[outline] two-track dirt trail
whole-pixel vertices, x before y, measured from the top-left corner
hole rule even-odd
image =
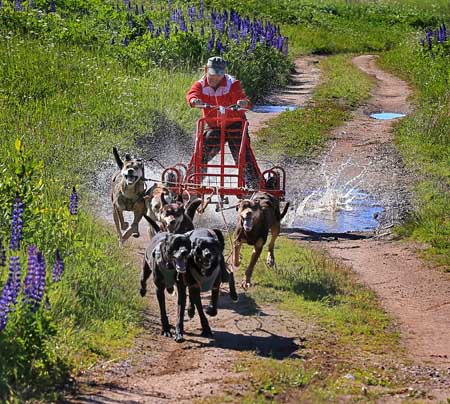
[[[318,188],[321,172],[343,172],[340,181],[345,182],[362,173],[359,188],[374,199],[385,209],[378,217],[382,224],[375,238],[362,240],[311,241],[301,233],[288,235],[312,247],[327,250],[331,256],[352,268],[364,283],[377,293],[384,308],[395,320],[413,365],[398,364],[400,371],[410,374],[420,388],[436,397],[447,398],[450,386],[450,275],[428,267],[419,257],[414,246],[392,240],[388,233],[391,224],[400,222],[411,205],[410,189],[413,179],[404,168],[400,157],[393,143],[392,121],[374,120],[368,113],[384,111],[406,113],[410,112],[408,101],[409,90],[407,84],[376,67],[376,56],[367,55],[354,58],[353,62],[361,69],[375,78],[375,86],[368,104],[354,112],[350,120],[331,134],[331,139],[323,157],[289,165],[288,176],[288,192],[287,199],[298,203],[313,189]],[[198,317],[186,323],[186,343],[180,344],[160,336],[159,312],[153,290],[149,287],[148,296],[150,304],[145,317],[145,330],[129,353],[127,360],[111,360],[92,369],[80,378],[83,393],[68,401],[75,403],[188,403],[230,390],[236,393],[245,388],[245,374],[235,372],[233,365],[242,352],[254,352],[261,357],[286,358],[301,352],[302,340],[316,332],[310,324],[302,323],[299,318],[270,306],[259,306],[242,292],[238,304],[231,303],[226,291],[221,295],[218,316],[209,320],[216,338],[212,342],[201,337]],[[320,80],[315,58],[306,58],[296,62],[298,72],[291,87],[271,100],[272,105],[302,105],[310,98],[313,88]],[[250,113],[250,130],[255,131],[274,115]],[[146,240],[142,237],[129,243],[125,248],[132,249],[139,264]],[[168,307],[175,307],[175,297],[168,297]],[[169,318],[173,324],[175,312],[172,308]],[[387,402],[401,402],[401,395]],[[302,220],[297,218],[299,227]],[[141,234],[145,233],[144,225]]]
[[[311,242],[317,247],[326,249],[331,256],[342,261],[353,269],[365,284],[377,293],[384,309],[396,320],[409,356],[417,363],[426,363],[444,370],[444,375],[450,371],[450,274],[432,268],[419,258],[418,246],[392,240],[389,234],[389,229],[379,231],[381,237],[357,241],[348,240]],[[326,160],[327,171],[337,171],[346,159],[351,158],[353,170],[340,180],[344,182],[361,172],[361,167],[365,168],[364,179],[360,186],[366,193],[375,197],[385,210],[380,218],[383,226],[398,222],[406,209],[410,198],[409,188],[412,182],[411,176],[404,168],[393,144],[392,128],[395,120],[376,120],[370,117],[370,113],[383,111],[407,114],[410,110],[408,99],[410,91],[406,83],[380,69],[377,65],[375,56],[367,55],[353,58],[353,63],[362,70],[375,78],[376,82],[371,98],[366,105],[353,113],[352,119],[333,131],[331,145]],[[303,166],[301,176],[305,184],[312,180],[308,176],[308,170]]]
[[[146,297],[149,301],[149,309],[145,316],[145,333],[138,338],[135,345],[130,351],[127,360],[113,360],[93,368],[78,379],[83,392],[68,401],[75,403],[191,403],[197,399],[221,394],[228,389],[238,392],[240,383],[244,382],[242,373],[235,372],[233,366],[241,352],[255,352],[258,356],[282,359],[294,354],[311,326],[303,323],[289,314],[268,306],[258,307],[254,300],[239,292],[240,298],[238,303],[232,303],[227,292],[221,293],[218,316],[208,319],[215,336],[214,342],[199,336],[201,331],[198,316],[185,324],[186,342],[179,344],[171,338],[160,337],[159,311],[151,279],[148,282],[149,289]],[[304,58],[296,62],[296,70],[292,75],[292,85],[285,91],[272,97],[271,104],[286,105],[302,105],[310,98],[313,88],[319,81],[319,70],[317,66],[317,58]],[[125,248],[132,249],[138,266],[142,261],[143,250],[148,241],[146,234],[146,225],[141,225],[141,238],[127,241]],[[275,114],[263,114],[249,113],[250,129],[254,131]],[[171,324],[175,323],[176,296],[166,296],[166,300]],[[138,294],[139,284],[135,286]]]

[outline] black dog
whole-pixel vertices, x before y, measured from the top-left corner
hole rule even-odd
[[[140,292],[141,296],[145,296],[147,290],[146,285],[147,280],[152,272],[160,311],[162,327],[162,335],[167,336],[172,336],[165,306],[165,299],[164,290],[172,293],[176,284],[178,295],[178,313],[175,334],[175,340],[181,343],[184,339],[184,330],[183,321],[186,302],[186,289],[185,282],[182,278],[186,273],[188,260],[191,250],[191,242],[187,235],[174,234],[164,232],[156,234],[151,240],[150,245],[146,248],[141,279],[141,287]]]
[[[195,308],[197,308],[202,326],[202,336],[212,338],[213,334],[203,310],[200,293],[211,290],[211,300],[206,312],[209,316],[216,316],[220,284],[228,278],[230,289],[230,296],[235,302],[238,299],[235,287],[233,273],[227,273],[223,254],[225,245],[224,238],[221,231],[216,229],[211,230],[204,228],[199,228],[188,233],[192,246],[191,254],[188,261],[185,279],[189,290],[190,302],[190,306],[188,313],[191,318],[194,316]]]

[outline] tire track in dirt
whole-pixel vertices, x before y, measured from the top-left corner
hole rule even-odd
[[[426,364],[450,372],[450,274],[441,272],[419,258],[420,246],[395,241],[384,238],[353,241],[311,242],[310,245],[327,250],[331,257],[342,261],[353,269],[363,282],[376,292],[384,309],[394,318],[400,329],[403,343],[409,356],[415,363]],[[410,91],[406,83],[383,71],[376,64],[376,56],[365,55],[353,58],[353,63],[362,70],[376,79],[376,86],[368,103],[353,114],[352,119],[333,132],[334,143],[329,152],[327,163],[329,170],[337,169],[350,155],[355,163],[355,167],[367,166],[367,162],[375,162],[369,166],[364,179],[364,190],[378,198],[385,208],[385,224],[389,225],[399,221],[402,217],[395,217],[396,202],[410,198],[409,188],[414,179],[404,168],[393,144],[392,130],[395,120],[385,121],[378,121],[369,117],[368,113],[384,111],[407,113],[411,110],[408,100]],[[290,237],[302,238],[301,234]],[[358,175],[356,171],[348,175]]]
[[[250,352],[261,358],[268,357],[281,359],[294,356],[305,339],[313,332],[312,325],[301,322],[297,317],[269,306],[258,306],[252,298],[240,292],[239,303],[232,303],[225,290],[221,292],[218,316],[208,319],[215,336],[214,342],[199,336],[201,331],[198,316],[185,324],[186,343],[178,344],[173,339],[160,336],[159,311],[151,279],[148,280],[148,291],[149,307],[144,320],[144,332],[130,350],[126,359],[101,363],[76,379],[82,392],[66,402],[75,403],[165,403],[170,402],[191,403],[195,400],[213,395],[220,395],[229,390],[235,394],[244,388],[245,375],[234,370],[233,366],[239,359],[240,352]],[[296,60],[291,85],[284,91],[270,97],[268,102],[275,105],[303,105],[311,97],[313,88],[319,80],[318,58],[309,57]],[[126,248],[132,249],[138,267],[141,263],[144,249],[147,242],[146,225],[141,225],[141,238],[127,241]],[[278,114],[263,114],[249,113],[250,129],[253,133],[267,121]],[[173,325],[175,319],[176,296],[166,296],[169,318]],[[208,301],[205,295],[204,304]]]

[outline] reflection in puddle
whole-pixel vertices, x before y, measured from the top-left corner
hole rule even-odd
[[[315,191],[308,196],[300,205],[297,209],[296,216],[291,226],[303,228],[317,232],[330,232],[343,233],[353,231],[365,231],[372,230],[378,227],[379,223],[376,219],[377,215],[383,211],[382,207],[370,198],[370,196],[353,188],[339,195],[329,191]]]
[[[381,120],[388,120],[392,119],[399,118],[406,116],[406,114],[400,113],[384,112],[380,112],[382,113],[374,113],[370,114],[370,117]]]
[[[277,105],[255,105],[252,109],[253,112],[260,113],[279,113],[289,111],[293,111],[299,108],[295,105],[275,106]]]

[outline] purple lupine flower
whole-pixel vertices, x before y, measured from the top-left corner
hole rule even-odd
[[[70,197],[69,207],[69,211],[71,215],[77,215],[78,211],[78,209],[79,197],[75,187],[73,187],[72,190]],[[126,46],[130,43],[129,42],[127,38],[122,39],[122,45]]]
[[[146,24],[149,32],[153,33],[154,31],[154,25],[152,21],[147,16],[146,20]]]
[[[200,3],[198,15],[198,20],[203,20],[204,14],[204,0],[200,0]]]
[[[192,7],[188,7],[188,13],[189,19],[191,24],[194,23],[195,18],[196,14],[196,9],[194,5],[190,6]]]
[[[215,40],[215,35],[213,31],[208,41],[207,46],[207,51],[209,54],[212,50],[214,46]]]
[[[180,30],[183,32],[186,32],[187,30],[186,24],[183,16],[182,15],[179,19]]]
[[[2,0],[0,0],[0,10],[3,6],[3,4]]]
[[[216,44],[216,49],[219,54],[222,54],[225,50],[225,49],[222,44],[222,42],[220,38],[218,38]]]
[[[21,2],[21,0],[15,0],[14,5],[14,10],[17,11],[22,11],[24,10],[23,6]]]
[[[11,306],[17,304],[17,299],[20,289],[20,283],[21,273],[19,257],[17,256],[10,257],[10,262],[8,278],[6,282],[3,287],[0,299],[0,333],[6,326],[9,312],[12,312]]]
[[[33,312],[38,309],[42,300],[45,288],[46,268],[45,260],[41,252],[37,251],[36,246],[30,246],[28,249],[28,267],[27,274],[24,280],[24,300],[31,308]]]
[[[160,27],[158,27],[155,32],[154,36],[156,37],[154,38],[158,38],[161,34],[162,31]]]
[[[20,250],[20,242],[22,238],[23,234],[23,220],[22,215],[24,210],[22,201],[21,201],[20,197],[16,196],[14,200],[12,216],[12,224],[11,233],[10,246],[9,246],[11,250]]]
[[[52,281],[57,282],[61,280],[62,273],[64,272],[64,263],[59,250],[56,250],[55,259],[55,261],[52,272]]]
[[[115,45],[115,40],[113,37],[110,42],[110,45]]]
[[[123,4],[124,6],[128,6],[128,5],[130,2],[130,0],[123,0]]]
[[[50,3],[50,7],[49,12],[51,13],[55,13],[56,11],[56,4],[54,0],[51,0]]]
[[[6,264],[6,250],[3,244],[2,240],[0,240],[0,266],[4,267]]]
[[[170,26],[169,22],[166,22],[164,28],[164,35],[165,39],[169,39],[170,35]]]

